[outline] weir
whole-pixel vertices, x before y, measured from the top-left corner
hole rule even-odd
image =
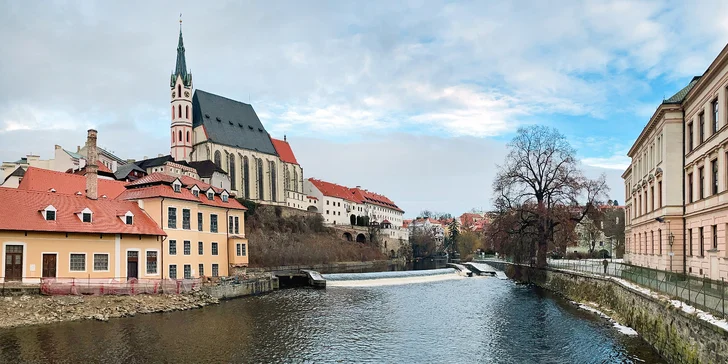
[[[421,283],[464,278],[455,268],[444,268],[442,269],[408,271],[399,271],[359,273],[325,274],[321,276],[327,281],[327,286],[341,286],[358,287],[394,285],[412,283]]]

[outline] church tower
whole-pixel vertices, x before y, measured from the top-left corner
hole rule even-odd
[[[175,71],[171,76],[170,84],[171,90],[171,156],[177,161],[185,161],[189,162],[192,151],[193,140],[192,115],[192,75],[187,71],[185,57],[185,51],[181,28],[181,19],[180,22],[180,31],[177,50],[177,55]]]

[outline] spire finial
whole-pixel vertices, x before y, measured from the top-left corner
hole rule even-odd
[[[180,31],[181,33],[182,19],[182,13],[180,13],[179,18],[180,27]]]

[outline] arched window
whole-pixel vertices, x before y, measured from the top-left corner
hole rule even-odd
[[[178,105],[178,118],[182,118],[181,111],[181,105]]]
[[[187,105],[185,109],[186,111],[185,115],[186,119],[190,120],[189,119],[189,105]]]
[[[249,198],[249,161],[247,156],[243,156],[242,169],[242,175],[243,197],[245,198]]]
[[[180,129],[178,132],[178,138],[179,142],[182,142],[182,132]]]
[[[221,167],[221,156],[220,151],[215,151],[214,156],[214,162],[216,166]]]
[[[235,154],[230,154],[229,157],[229,169],[228,169],[231,182],[231,189],[233,190],[237,190],[236,185],[236,177],[235,158]]]
[[[181,85],[178,84],[177,87],[177,97],[180,98],[182,97],[181,89]]]
[[[171,142],[174,143],[175,137],[174,139],[175,134],[173,129],[171,132]]]
[[[171,116],[173,120],[175,116],[175,109],[173,104],[171,107]]]
[[[271,200],[276,202],[277,198],[277,193],[276,195],[277,189],[276,166],[274,161],[270,161],[269,164],[269,176],[271,192]]]
[[[293,181],[294,185],[294,189],[293,187],[294,192],[298,192],[298,175],[297,171],[294,166],[294,177]]]
[[[263,187],[264,189],[263,174],[263,166],[262,159],[258,158],[257,161],[257,175],[258,199],[263,201],[264,197],[264,193]]]
[[[188,130],[186,133],[186,141],[189,142],[190,142],[190,133]]]
[[[284,165],[284,190],[288,191],[289,189],[290,191],[290,177],[288,165]]]

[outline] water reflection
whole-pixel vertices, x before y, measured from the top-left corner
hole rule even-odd
[[[122,363],[187,362],[202,363],[305,362],[420,363],[443,362],[504,363],[602,363],[644,361],[657,364],[663,361],[641,339],[622,335],[605,322],[539,290],[492,278],[476,278],[420,284],[358,288],[302,289],[283,290],[272,294],[230,301],[202,310],[146,315],[106,322],[77,322],[0,331],[0,362],[89,362]]]

